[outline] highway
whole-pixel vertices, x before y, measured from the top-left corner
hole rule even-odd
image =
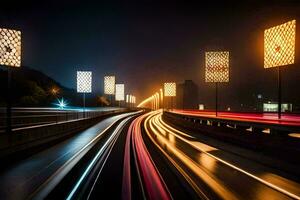
[[[233,154],[206,144],[200,141],[196,137],[174,128],[163,122],[161,116],[162,112],[156,112],[149,116],[145,121],[145,127],[147,134],[155,145],[182,175],[189,184],[197,193],[201,198],[208,199],[300,199],[300,187],[299,183],[281,176],[277,174],[273,174],[275,171],[245,158],[241,158],[235,154]]]
[[[104,119],[95,125],[67,139],[30,156],[10,164],[2,165],[0,176],[0,199],[97,199],[107,197],[111,199],[247,199],[300,199],[300,188],[299,179],[290,174],[265,165],[251,158],[258,156],[254,151],[249,151],[203,136],[200,132],[196,134],[187,130],[176,128],[166,123],[162,117],[162,110],[147,112],[141,110],[133,112],[115,115]],[[243,155],[238,151],[244,151]]]
[[[84,131],[66,140],[27,158],[19,161],[12,165],[6,166],[2,164],[1,168],[2,168],[0,175],[0,199],[23,199],[37,195],[47,195],[51,188],[53,188],[64,176],[106,133],[112,126],[120,120],[132,114],[121,114],[106,119]]]

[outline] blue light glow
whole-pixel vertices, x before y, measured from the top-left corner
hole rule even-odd
[[[57,103],[54,104],[57,105],[60,109],[64,109],[67,105],[67,101],[65,101],[62,97],[61,99],[57,99]]]

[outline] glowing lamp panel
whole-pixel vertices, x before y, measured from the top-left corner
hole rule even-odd
[[[273,27],[264,31],[264,68],[269,68],[278,66],[282,66],[286,65],[293,64],[295,60],[295,46],[296,24],[296,20],[292,20],[283,24]]]
[[[77,92],[80,93],[91,93],[92,91],[92,72],[88,71],[77,71]]]
[[[20,67],[21,63],[21,32],[16,30],[4,29],[0,28],[0,65],[3,65],[15,67]]]
[[[112,95],[115,94],[115,76],[105,76],[104,79],[104,94]]]
[[[164,92],[165,96],[169,97],[173,97],[176,96],[176,84],[175,82],[171,82],[169,83],[164,83]]]
[[[206,52],[205,55],[205,60],[206,64],[205,71],[205,81],[208,82],[229,82],[229,52],[227,51],[219,51],[217,52]]]
[[[124,84],[116,84],[116,86],[115,84],[116,88],[115,93],[116,91],[115,96],[116,101],[123,101],[124,99]]]

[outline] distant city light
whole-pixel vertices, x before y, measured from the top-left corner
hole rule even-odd
[[[266,112],[278,112],[278,105],[277,103],[273,103],[269,101],[268,103],[263,103],[263,111]],[[284,103],[281,106],[281,111],[284,112],[292,112],[292,104]]]
[[[258,94],[257,97],[258,99],[262,99],[262,94]]]
[[[58,94],[59,94],[59,88],[58,88],[54,86],[54,88],[53,86],[50,90],[50,93],[55,96]]]
[[[3,65],[15,67],[20,67],[21,65],[21,31],[14,30],[8,29],[0,28],[0,65]]]
[[[198,108],[199,106],[199,110],[204,110],[204,104],[199,104]]]
[[[92,72],[88,71],[77,71],[77,92],[80,93],[91,93],[92,89]]]
[[[164,95],[167,97],[172,97],[176,96],[176,83],[174,82],[167,82],[169,83],[164,83]]]
[[[104,94],[112,95],[115,94],[115,76],[105,76],[104,79]]]
[[[213,52],[205,52],[205,82],[229,82],[229,52],[227,51],[217,51]]]
[[[115,100],[118,101],[123,101],[124,99],[124,84],[116,84],[115,87],[116,87],[115,90]]]
[[[292,20],[283,24],[267,29],[264,32],[264,68],[268,68],[273,67],[286,65],[291,64],[293,64],[295,60],[295,49],[296,27],[296,20]]]
[[[126,103],[129,103],[129,95],[127,93],[126,98]]]

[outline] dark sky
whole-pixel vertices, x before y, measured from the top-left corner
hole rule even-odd
[[[21,29],[23,41],[23,64],[42,71],[62,84],[72,88],[76,87],[75,76],[77,70],[93,70],[93,77],[94,91],[99,93],[103,91],[103,76],[109,74],[115,74],[118,82],[124,82],[128,93],[132,93],[137,96],[138,102],[160,88],[163,82],[168,81],[182,82],[186,79],[192,79],[199,87],[200,101],[206,102],[214,97],[213,85],[204,83],[204,50],[230,50],[231,67],[230,76],[230,83],[221,85],[221,98],[243,102],[243,98],[247,99],[249,95],[262,93],[266,98],[276,100],[276,69],[263,69],[263,29],[294,19],[300,20],[300,3],[284,1],[242,1],[240,5],[233,1],[204,3],[209,1],[197,1],[197,3],[181,3],[157,1],[120,2],[102,3],[92,3],[88,1],[54,1],[47,3],[29,1],[18,5],[12,2],[1,6],[0,11],[0,25],[3,27]],[[300,101],[300,95],[295,93],[300,77],[299,58],[297,50],[296,64],[284,68],[283,73],[284,100],[292,102]],[[300,41],[297,35],[297,46]]]

